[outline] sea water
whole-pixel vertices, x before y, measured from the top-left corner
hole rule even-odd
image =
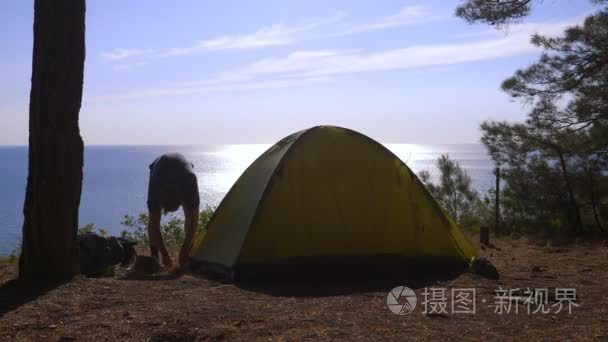
[[[83,184],[79,217],[80,225],[91,223],[106,229],[112,234],[118,234],[122,228],[120,224],[125,214],[135,215],[146,211],[147,184],[149,173],[149,164],[159,155],[169,152],[179,152],[185,155],[193,164],[198,177],[201,200],[201,207],[217,205],[245,169],[262,153],[271,145],[268,144],[243,144],[239,145],[193,146],[85,146]],[[7,255],[19,246],[23,221],[23,206],[27,177],[27,146],[0,148],[0,255]],[[437,175],[436,162],[441,154],[447,154],[461,165],[471,176],[474,188],[481,193],[485,193],[493,184],[493,164],[483,146],[478,144],[428,145],[404,144],[385,144],[389,149],[399,157],[416,173],[426,169],[433,175]]]

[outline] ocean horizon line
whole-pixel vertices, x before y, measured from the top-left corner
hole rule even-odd
[[[234,143],[211,143],[189,144],[88,144],[84,143],[84,147],[156,147],[189,147],[212,146],[223,146],[246,145],[272,145],[279,141],[271,143],[266,143],[258,142],[244,143],[240,142]],[[429,145],[433,146],[462,145],[484,145],[480,142],[458,143],[423,143],[401,142],[384,142],[380,141],[378,142],[384,145]],[[30,147],[26,144],[16,145],[18,144],[0,144],[0,148],[21,147]]]

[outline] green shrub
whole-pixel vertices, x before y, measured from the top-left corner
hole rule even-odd
[[[98,234],[102,236],[108,236],[108,232],[106,229],[102,228],[97,228],[94,223],[88,223],[78,229],[78,233],[79,235],[88,234]]]
[[[120,224],[125,228],[121,231],[120,236],[124,238],[128,238],[136,241],[142,245],[149,245],[149,241],[147,232],[148,218],[148,214],[140,213],[137,218],[126,214]]]
[[[129,215],[125,215],[121,223],[124,228],[119,235],[122,237],[129,238],[138,242],[138,244],[145,246],[149,246],[149,241],[147,229],[149,219],[147,214],[141,213],[136,217]],[[185,237],[184,224],[184,220],[177,215],[171,214],[168,219],[161,223],[161,232],[167,248],[172,249],[179,248],[183,242]],[[208,206],[200,212],[197,235],[207,226],[216,208]]]
[[[419,173],[419,178],[431,194],[447,213],[449,213],[460,226],[468,228],[477,227],[482,224],[481,218],[487,210],[487,205],[479,199],[479,195],[472,187],[472,182],[470,177],[466,171],[460,166],[458,162],[451,160],[448,155],[441,155],[437,161],[437,167],[439,172],[438,183],[436,184],[431,181],[431,174],[427,171],[423,171]]]
[[[200,212],[199,219],[199,232],[206,227],[214,213],[216,208],[214,207],[208,206]]]

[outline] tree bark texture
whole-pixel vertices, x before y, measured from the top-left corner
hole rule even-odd
[[[85,0],[35,0],[34,39],[29,115],[29,151],[28,174],[24,211],[23,237],[19,265],[19,278],[27,282],[48,282],[69,280],[79,272],[77,235],[78,217],[82,183],[83,143],[79,130],[79,114],[82,96],[85,53]]]
[[[574,220],[575,228],[577,232],[582,232],[582,221],[578,204],[574,195],[569,176],[567,169],[566,163],[561,149],[557,149],[557,152],[561,168],[569,198],[572,214],[570,217],[574,216]]]

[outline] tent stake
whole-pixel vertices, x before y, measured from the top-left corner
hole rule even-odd
[[[501,236],[503,232],[501,231],[500,222],[500,169],[498,166],[495,171],[496,178],[495,189],[496,189],[495,194],[495,235],[497,236]]]

